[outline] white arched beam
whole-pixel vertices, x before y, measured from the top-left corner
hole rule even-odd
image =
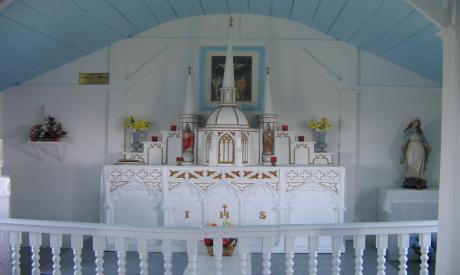
[[[438,4],[436,0],[406,0],[409,4],[440,28],[442,29],[450,26],[451,22],[451,13],[449,12],[451,0],[448,0],[449,5],[448,3],[447,7],[443,7]]]

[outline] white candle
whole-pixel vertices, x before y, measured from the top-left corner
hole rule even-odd
[[[3,139],[0,139],[0,165],[3,165],[4,161],[3,150]]]

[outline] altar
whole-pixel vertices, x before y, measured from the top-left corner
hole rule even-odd
[[[221,224],[225,219],[236,225],[266,225],[291,224],[342,223],[344,215],[344,195],[345,171],[343,167],[332,166],[328,167],[302,166],[257,166],[235,167],[130,165],[108,165],[103,168],[101,185],[102,195],[103,222],[111,224],[150,226],[202,226],[210,222]],[[306,242],[299,241],[296,247],[297,251],[306,251]],[[322,253],[330,250],[327,240],[320,249]]]
[[[269,70],[266,70],[264,107],[263,112],[257,116],[259,125],[251,127],[245,114],[240,110],[235,94],[235,82],[230,23],[230,31],[224,70],[220,91],[220,101],[207,117],[206,123],[201,124],[201,118],[194,110],[191,73],[189,69],[183,114],[178,115],[179,125],[171,125],[170,131],[161,131],[161,139],[157,136],[150,141],[133,142],[133,152],[124,152],[124,159],[117,165],[104,165],[101,182],[102,222],[121,225],[190,227],[203,226],[209,223],[241,225],[265,225],[343,223],[344,212],[345,169],[336,165],[336,154],[325,152],[312,141],[296,140],[296,131],[287,131],[287,125],[280,126],[272,105],[269,86]],[[331,252],[330,240],[320,239],[319,252]],[[306,238],[296,240],[296,252],[307,252]],[[126,125],[134,125],[136,120],[129,116]],[[281,244],[277,242],[275,249],[280,248]],[[133,134],[138,129],[133,127]]]

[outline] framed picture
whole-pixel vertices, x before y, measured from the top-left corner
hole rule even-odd
[[[265,49],[262,47],[233,47],[236,102],[242,110],[253,111],[261,111],[263,105],[265,76],[264,72],[265,64]],[[200,110],[213,110],[220,102],[220,89],[222,86],[224,72],[226,52],[226,47],[219,47],[202,47],[200,51]]]

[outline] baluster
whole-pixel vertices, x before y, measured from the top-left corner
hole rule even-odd
[[[52,251],[53,271],[53,275],[59,275],[61,274],[60,257],[60,251],[62,244],[62,235],[60,234],[50,234],[50,246]]]
[[[271,253],[274,241],[274,238],[270,237],[264,237],[262,241],[262,248],[263,256],[262,254],[263,262],[263,275],[270,275],[271,273],[271,269],[270,271],[271,265]]]
[[[12,275],[20,275],[20,262],[19,264],[20,255],[19,250],[20,252],[20,245],[22,240],[22,236],[21,232],[9,232],[9,243],[11,247],[12,269]]]
[[[148,275],[148,240],[143,238],[138,240],[138,246],[139,260],[140,274],[143,275]]]
[[[377,260],[378,265],[377,266],[377,275],[384,275],[386,274],[385,269],[385,265],[386,261],[385,257],[387,248],[388,248],[388,235],[378,235],[377,238],[377,245],[376,243],[378,259]]]
[[[164,261],[164,265],[165,275],[172,275],[172,244],[171,240],[162,239],[162,249]]]
[[[353,237],[354,241],[355,259],[355,275],[363,275],[363,254],[365,247],[365,236],[363,235],[357,235]]]
[[[29,243],[32,254],[31,258],[32,260],[32,269],[31,274],[34,275],[40,275],[40,266],[39,261],[40,257],[39,254],[41,242],[41,233],[34,232],[30,232],[32,233],[29,233]]]
[[[80,275],[82,274],[81,267],[81,253],[83,246],[83,236],[81,235],[71,235],[71,248],[73,249],[74,259],[74,275]]]
[[[95,269],[96,275],[103,275],[104,273],[103,265],[104,263],[104,258],[103,260],[105,246],[106,242],[105,237],[95,236],[94,235],[92,240],[93,244],[93,250],[95,253],[95,263],[96,267]]]
[[[187,240],[187,247],[188,265],[189,275],[197,275],[196,271],[197,267],[196,260],[197,262],[197,241],[195,240]]]
[[[117,260],[118,268],[118,274],[121,275],[125,275],[126,273],[126,250],[127,252],[126,245],[126,239],[123,237],[116,237],[115,242],[115,248],[117,252],[117,256],[118,262]]]
[[[8,232],[6,231],[0,231],[0,274],[7,274],[11,272],[10,252],[10,248],[8,238]]]
[[[294,262],[294,249],[295,237],[285,237],[285,274],[288,275],[293,275],[294,273],[294,268],[293,270]]]
[[[399,268],[400,269],[398,274],[401,275],[407,275],[407,264],[406,264],[408,259],[407,257],[409,242],[409,234],[400,234],[398,236],[399,258],[400,263]]]
[[[343,250],[342,245],[343,247],[343,240],[342,236],[333,236],[332,239],[332,274],[335,275],[339,275],[340,273],[340,264],[341,262],[340,258],[342,250]]]
[[[248,243],[248,239],[246,238],[239,238],[238,243],[239,258],[240,266],[240,275],[246,275],[248,274],[247,267],[247,261]]]
[[[317,236],[310,236],[308,237],[309,249],[309,262],[308,260],[309,268],[309,275],[317,275],[318,270],[317,267],[317,263],[318,265],[317,259],[319,244],[319,237]]]
[[[222,275],[222,258],[223,246],[223,242],[222,238],[214,238],[213,241],[213,251],[215,262],[215,275]]]
[[[424,234],[419,234],[419,242],[421,251],[421,255],[420,260],[421,258],[420,271],[420,275],[427,275],[429,274],[428,267],[429,267],[428,262],[428,256],[429,248],[431,244],[431,234],[429,233],[422,233]]]

